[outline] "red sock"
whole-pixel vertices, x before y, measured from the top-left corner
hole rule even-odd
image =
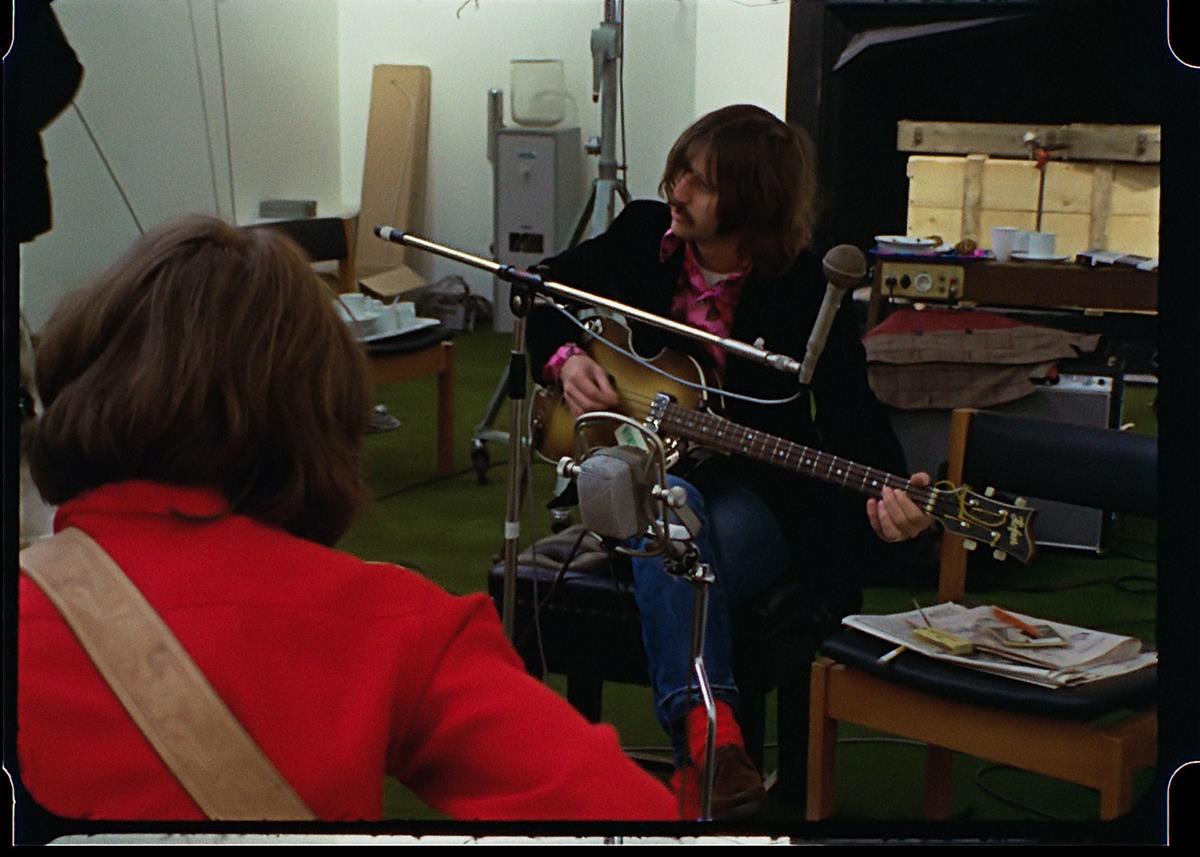
[[[686,719],[689,752],[694,763],[702,766],[705,755],[707,728],[707,719],[705,709],[701,703],[692,707],[688,712]],[[728,703],[718,700],[716,704],[716,733],[715,746],[720,747],[727,744],[732,744],[744,749],[744,740],[732,708]]]

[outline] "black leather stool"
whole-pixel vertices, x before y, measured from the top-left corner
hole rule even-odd
[[[538,542],[518,557],[514,644],[532,675],[541,675],[542,666],[533,619],[533,604],[542,602],[539,620],[546,670],[567,676],[567,700],[594,723],[600,720],[603,683],[607,680],[649,686],[639,615],[634,598],[629,558],[607,551],[592,534],[586,534],[562,579],[555,584],[562,566],[584,531],[580,524]],[[787,802],[801,801],[807,757],[807,717],[810,667],[819,641],[839,624],[819,605],[814,605],[803,583],[789,579],[771,588],[734,614],[734,672],[741,696],[740,720],[749,755],[762,770],[767,694],[778,687],[778,794],[786,793]],[[504,566],[501,562],[489,574],[489,591],[499,610],[502,603]]]

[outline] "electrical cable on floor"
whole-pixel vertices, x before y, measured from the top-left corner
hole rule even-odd
[[[431,486],[443,482],[449,481],[468,474],[476,475],[475,467],[471,467],[458,470],[445,475],[436,475],[428,479],[406,485],[395,490],[373,498],[373,502],[382,502],[396,497],[410,491]],[[507,464],[506,460],[500,460],[489,463],[489,469]]]
[[[1002,588],[1007,591],[1031,594],[1045,594],[1061,592],[1098,585],[1111,585],[1125,592],[1133,594],[1155,594],[1157,590],[1157,582],[1155,577],[1147,575],[1117,575],[1074,582],[1067,582],[1055,584],[1020,586],[1009,586]],[[1134,581],[1148,584],[1146,588],[1134,588],[1129,585]]]
[[[1127,551],[1121,550],[1109,549],[1107,553],[1110,558],[1122,559],[1149,565],[1157,565],[1157,558],[1144,557]],[[1154,545],[1149,543],[1138,543],[1150,547],[1154,547]]]
[[[1007,796],[988,786],[983,781],[985,776],[1002,770],[1022,772],[1018,769],[1007,765],[997,764],[979,769],[976,773],[974,779],[975,784],[983,793],[996,800],[1024,811],[1052,821],[1061,822],[1077,822],[1088,820],[1080,818],[1073,819],[1055,815]]]

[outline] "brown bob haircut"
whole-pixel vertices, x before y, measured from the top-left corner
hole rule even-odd
[[[717,213],[718,229],[721,234],[741,233],[741,253],[766,274],[780,274],[811,241],[816,214],[816,182],[810,141],[804,133],[754,105],[731,105],[706,114],[681,134],[668,155],[659,190],[670,202],[672,188],[680,176],[689,170],[693,157],[703,152],[710,177],[715,174],[718,199]]]
[[[215,218],[195,216],[169,223],[144,236],[90,286],[65,298],[43,331],[37,353],[36,380],[44,411],[27,429],[26,443],[32,475],[45,500],[58,504],[101,484],[130,479],[216,488],[229,500],[231,510],[324,544],[333,544],[364,502],[358,455],[369,417],[370,391],[364,354],[333,309],[329,291],[315,274],[303,252],[285,235],[270,229],[239,230]]]

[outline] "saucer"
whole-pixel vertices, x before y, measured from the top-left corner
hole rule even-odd
[[[1012,258],[1022,261],[1037,262],[1066,262],[1070,257],[1069,255],[1033,255],[1027,252],[1015,251],[1012,254]]]
[[[396,337],[432,327],[441,323],[441,319],[417,317],[403,323],[396,322],[394,314],[386,313],[381,317],[381,321],[389,320],[391,326],[370,335],[357,337],[359,342],[367,343],[388,338]]]

